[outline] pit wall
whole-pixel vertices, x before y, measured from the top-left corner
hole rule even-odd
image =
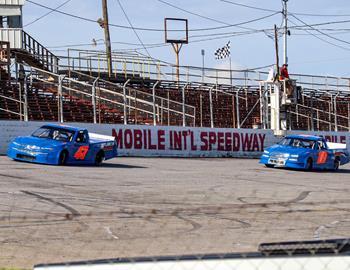
[[[249,129],[211,128],[202,128],[166,126],[122,125],[75,123],[65,123],[65,125],[78,126],[78,127],[87,128],[90,132],[113,136],[117,142],[120,156],[151,157],[223,157],[256,158],[260,157],[263,149],[278,142],[281,138],[274,136],[272,130]],[[9,143],[14,137],[30,135],[37,128],[46,123],[43,122],[1,121],[0,122],[0,155],[5,155]],[[350,132],[317,132],[295,131],[288,131],[287,134],[309,134],[325,136],[329,141],[341,143],[346,143],[350,151]]]

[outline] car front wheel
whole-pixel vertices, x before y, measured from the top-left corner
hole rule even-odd
[[[313,161],[310,157],[307,161],[306,169],[309,171],[311,171],[313,168]]]
[[[65,165],[67,161],[68,155],[67,151],[62,151],[60,154],[58,162],[58,165]]]

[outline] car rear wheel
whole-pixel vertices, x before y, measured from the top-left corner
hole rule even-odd
[[[96,155],[95,160],[95,164],[96,166],[100,166],[104,160],[105,156],[103,151],[99,151]]]
[[[68,155],[67,151],[62,151],[60,154],[58,164],[61,165],[66,165],[67,160],[68,156]]]
[[[309,171],[311,171],[313,168],[313,161],[310,157],[307,161],[306,169]]]
[[[339,158],[336,158],[334,161],[334,163],[333,170],[336,171],[338,170],[340,165],[340,161]]]

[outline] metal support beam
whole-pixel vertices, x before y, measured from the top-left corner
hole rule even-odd
[[[93,83],[92,88],[92,97],[93,113],[93,121],[95,125],[97,122],[96,105],[96,85],[98,82],[99,78],[96,78]]]
[[[24,121],[28,122],[28,91],[27,78],[25,78],[24,85],[24,106],[23,110],[24,108],[23,114],[24,112]]]
[[[211,128],[214,128],[214,124],[213,109],[212,93],[212,91],[214,87],[212,87],[209,89],[209,93],[210,109],[210,118]]]
[[[158,85],[160,82],[161,81],[157,81],[153,86],[152,89],[153,105],[153,124],[155,127],[157,123],[156,114],[157,116],[156,109],[156,98],[155,89]]]
[[[183,113],[182,117],[183,127],[187,126],[186,125],[186,112],[185,108],[186,110],[185,105],[186,105],[185,102],[185,89],[187,88],[188,84],[187,82],[184,87],[182,89],[182,115]]]
[[[339,92],[335,95],[334,100],[334,114],[335,120],[334,118],[335,128],[336,133],[338,130],[338,122],[337,107],[337,97],[338,97],[340,93]]]
[[[236,108],[237,124],[237,128],[241,128],[240,119],[239,103],[239,94],[240,90],[241,90],[243,89],[238,89],[236,93]]]
[[[127,85],[130,81],[130,79],[129,79],[124,83],[123,88],[123,94],[124,110],[124,125],[127,125],[127,104],[126,89]]]
[[[311,130],[314,131],[314,97],[315,93],[314,90],[311,94],[311,118],[310,116],[311,120]]]
[[[63,81],[66,76],[64,75],[60,75],[58,78],[58,84],[59,82],[58,89],[58,120],[61,124],[62,123],[64,122],[63,111]]]

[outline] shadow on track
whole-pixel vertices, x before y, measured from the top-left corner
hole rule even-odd
[[[93,167],[107,168],[111,168],[128,169],[144,169],[149,167],[141,166],[132,165],[124,164],[107,163],[101,163],[103,164],[99,166],[95,166]]]
[[[294,171],[304,173],[325,173],[342,174],[350,174],[350,169],[344,169],[340,168],[336,171],[330,170],[314,169],[310,171],[302,169],[288,168],[273,168],[271,169],[283,170],[290,171]]]

